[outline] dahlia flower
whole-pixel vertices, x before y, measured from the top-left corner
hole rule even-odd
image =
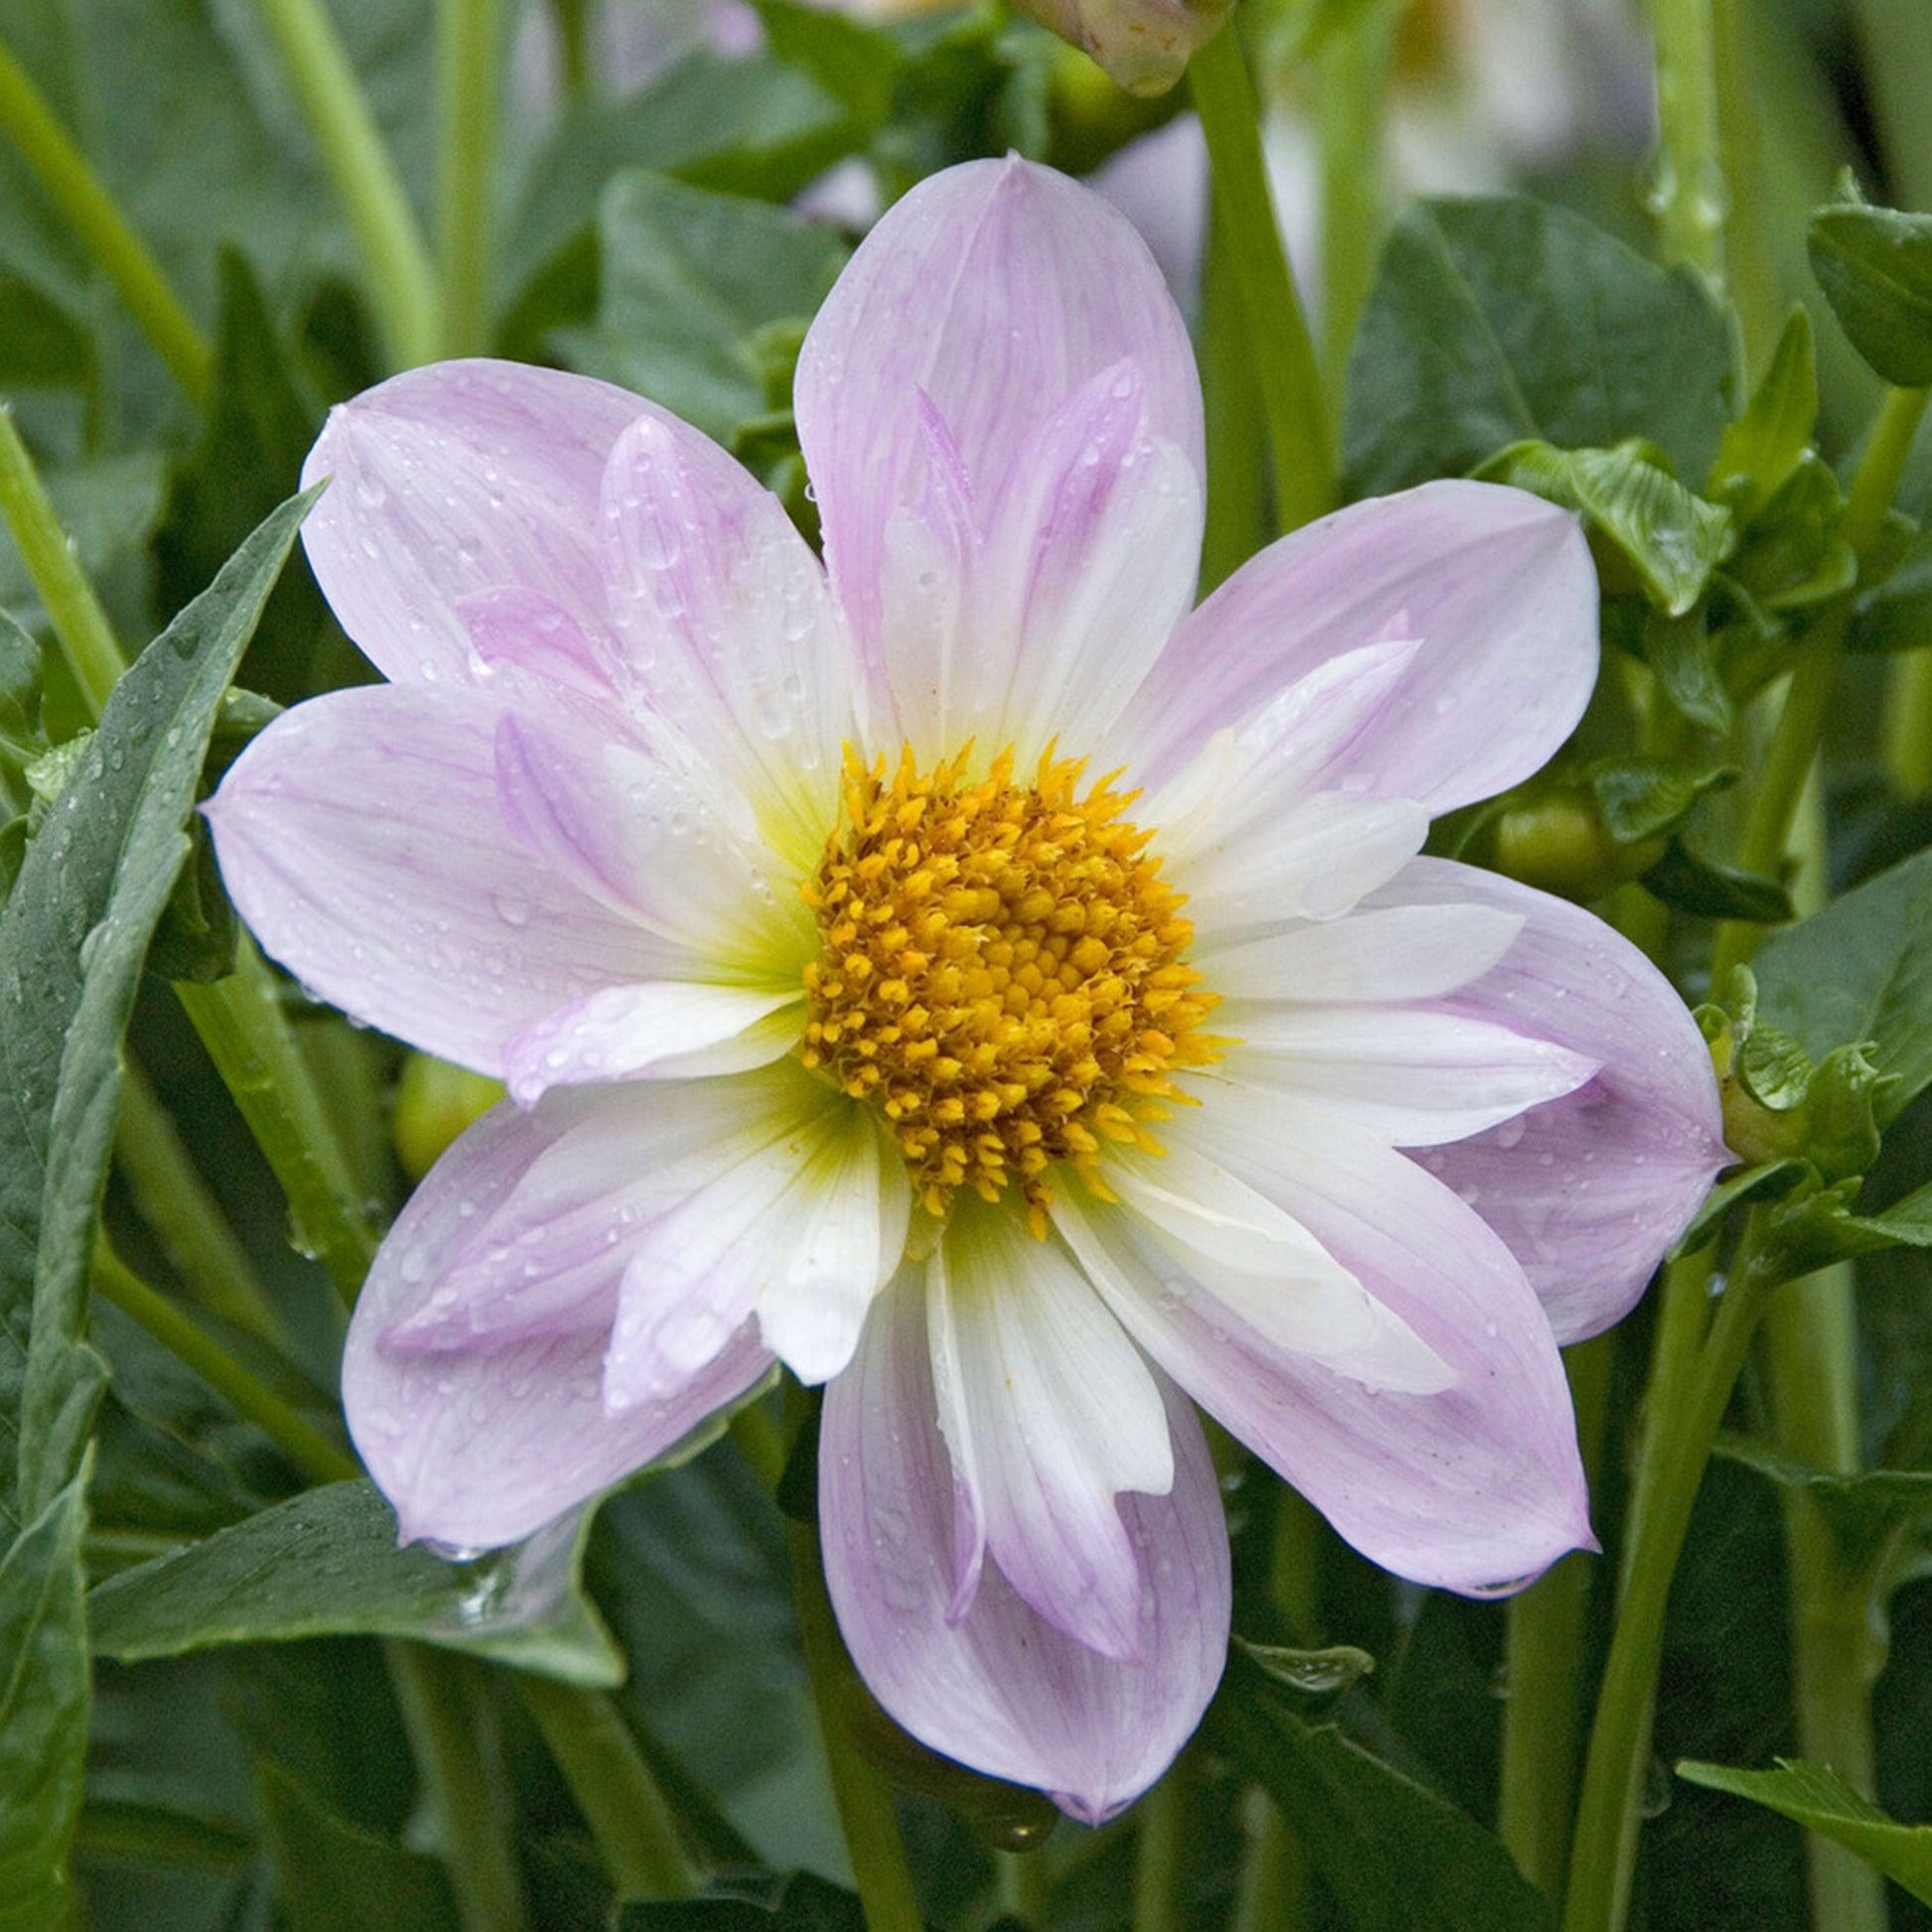
[[[556,371],[473,360],[410,371],[335,412],[305,473],[335,479],[306,527],[309,559],[342,623],[388,680],[298,706],[253,742],[208,807],[228,888],[269,952],[357,1020],[506,1081],[510,1097],[460,1139],[414,1193],[379,1253],[349,1329],[343,1384],[353,1440],[411,1539],[506,1545],[637,1469],[779,1363],[824,1391],[818,1496],[828,1586],[852,1657],[888,1711],[929,1745],[1099,1820],[1157,1778],[1198,1720],[1222,1670],[1231,1604],[1226,1537],[1196,1403],[1316,1504],[1345,1539],[1400,1576],[1469,1593],[1515,1587],[1590,1535],[1559,1347],[1622,1313],[1725,1158],[1706,1049],[1662,977],[1590,915],[1499,878],[1418,854],[1430,817],[1531,773],[1576,724],[1595,676],[1595,585],[1576,521],[1527,494],[1456,481],[1354,506],[1273,545],[1190,615],[1202,521],[1201,402],[1184,327],[1143,245],[1117,213],[1068,180],[1012,159],[957,167],[915,188],[861,245],[802,347],[795,414],[823,527],[823,565],[773,498],[712,442],[640,397]]]

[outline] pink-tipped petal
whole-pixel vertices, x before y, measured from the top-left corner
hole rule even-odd
[[[928,1269],[928,1316],[940,1426],[988,1552],[1014,1589],[1043,1617],[1090,1647],[1123,1662],[1139,1661],[1143,1578],[1117,1499],[1123,1491],[1166,1493],[1174,1469],[1161,1396],[1145,1363],[1058,1244],[1035,1241],[1017,1214],[961,1211]],[[979,1551],[972,1551],[964,1568],[985,1578]]]
[[[1434,1003],[1447,1013],[1496,1022],[1601,1062],[1597,1076],[1579,1089],[1471,1138],[1419,1157],[1430,1172],[1471,1205],[1509,1245],[1537,1290],[1560,1342],[1594,1334],[1625,1313],[1731,1155],[1725,1146],[1717,1085],[1706,1044],[1675,990],[1638,950],[1586,910],[1495,875],[1443,860],[1418,860],[1372,897],[1376,908],[1483,905],[1524,919],[1523,931],[1499,964],[1479,979]]]
[[[766,833],[807,862],[816,858],[837,803],[841,745],[859,736],[854,663],[820,567],[779,502],[721,448],[674,417],[653,408],[619,438],[604,483],[599,530],[610,607],[636,689],[759,813]]]
[[[1345,790],[1420,801],[1434,814],[1494,793],[1534,771],[1560,747],[1583,713],[1595,679],[1597,592],[1587,548],[1575,517],[1526,492],[1451,480],[1351,506],[1275,543],[1236,573],[1186,621],[1143,685],[1124,724],[1142,782],[1164,784],[1227,719],[1245,716],[1330,659],[1389,637],[1420,640],[1421,647],[1399,691],[1338,761],[1331,779]]]
[[[1177,448],[1198,476],[1202,449],[1198,382],[1184,327],[1148,249],[1127,221],[1071,180],[1015,158],[954,167],[915,186],[873,228],[818,314],[800,354],[794,397],[801,444],[817,491],[831,580],[871,664],[882,664],[884,545],[894,510],[907,500],[923,454],[922,396],[947,424],[978,501],[996,501],[1042,419],[1091,378],[1125,360],[1135,363],[1146,389],[1148,435]]]
[[[463,1137],[416,1190],[378,1254],[351,1320],[343,1367],[344,1399],[351,1435],[372,1476],[397,1508],[404,1536],[481,1549],[511,1543],[652,1459],[766,1373],[772,1359],[748,1325],[698,1375],[658,1403],[609,1418],[601,1401],[605,1346],[617,1279],[629,1252],[622,1236],[621,1201],[597,1186],[624,1165],[605,1107],[571,1094],[533,1115],[502,1106]],[[391,1341],[398,1327],[467,1292],[480,1270],[512,1271],[567,1275],[567,1291],[530,1323],[512,1323],[432,1349]]]
[[[303,468],[303,484],[335,479],[303,527],[304,548],[325,595],[348,635],[387,678],[400,683],[469,683],[477,675],[460,605],[481,592],[519,587],[551,599],[598,647],[611,647],[594,532],[605,464],[622,429],[648,406],[629,392],[583,377],[520,364],[477,360],[440,363],[407,371],[335,409]]]
[[[1145,386],[1135,365],[1123,362],[1090,378],[1034,429],[996,500],[976,505],[960,455],[928,406],[925,476],[916,510],[888,520],[883,581],[884,649],[900,729],[922,756],[936,759],[971,740],[989,749],[1015,747],[1019,768],[1028,770],[1054,738],[1064,747],[1096,746],[1191,602],[1199,549],[1201,493],[1197,473],[1176,446],[1157,442],[1147,433]]]
[[[1455,1381],[1436,1394],[1382,1388],[1271,1343],[1208,1292],[1177,1292],[1174,1255],[1130,1215],[1065,1198],[1054,1211],[1068,1242],[1131,1333],[1182,1387],[1309,1497],[1351,1544],[1399,1576],[1468,1593],[1487,1593],[1528,1581],[1567,1550],[1591,1543],[1568,1387],[1543,1310],[1506,1248],[1474,1213],[1406,1159],[1352,1125],[1297,1107],[1291,1097],[1230,1083],[1171,1134],[1284,1208],[1449,1369]]]
[[[650,976],[685,977],[699,968],[687,949],[659,941],[589,896],[510,835],[497,809],[494,701],[480,694],[371,686],[319,697],[278,719],[245,750],[207,808],[227,889],[264,947],[307,985],[354,1017],[429,1051],[488,1073],[501,1073],[504,1046],[521,1031],[597,987]]]
[[[957,1621],[949,1615],[955,1584],[951,1460],[933,1423],[936,1410],[924,1307],[916,1276],[907,1273],[881,1292],[852,1365],[827,1388],[819,1453],[820,1519],[828,1586],[846,1642],[863,1676],[894,1719],[931,1747],[985,1772],[1046,1790],[1072,1815],[1096,1824],[1133,1800],[1162,1773],[1198,1723],[1223,1668],[1230,1608],[1230,1571],[1218,1489],[1197,1423],[1186,1403],[1162,1382],[1174,1466],[1170,1494],[1123,1494],[1118,1507],[1142,1574],[1138,1664],[1120,1664],[1074,1640],[1028,1605],[990,1563],[970,1607]]]
[[[1541,1037],[1466,1016],[1391,1006],[1305,1006],[1292,1002],[1231,1002],[1217,1011],[1215,1025],[1243,1042],[1244,1058],[1257,1055],[1271,1079],[1309,1101],[1356,1123],[1398,1148],[1432,1147],[1464,1139],[1583,1086],[1600,1063]]]
[[[552,1086],[607,1082],[644,1076],[660,1079],[708,1077],[751,1070],[787,1054],[803,1033],[802,988],[769,990],[706,984],[659,982],[604,989],[561,1009],[515,1036],[505,1052],[504,1075],[512,1098],[527,1108]]]

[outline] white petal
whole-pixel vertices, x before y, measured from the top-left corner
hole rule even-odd
[[[1489,907],[1472,904],[1355,911],[1327,922],[1286,923],[1276,932],[1230,944],[1196,944],[1190,955],[1216,993],[1229,1000],[1243,997],[1343,1004],[1437,998],[1458,990],[1492,968],[1505,956],[1523,924],[1520,917]]]
[[[1392,1007],[1299,1007],[1290,1003],[1241,1002],[1219,1010],[1215,1023],[1238,1039],[1241,1078],[1343,1115],[1398,1147],[1434,1146],[1463,1139],[1581,1087],[1596,1073],[1599,1062],[1549,1041],[1464,1016]]]
[[[605,1082],[632,1077],[685,1078],[747,1071],[780,1057],[803,1032],[802,987],[764,989],[678,982],[656,982],[604,989],[558,1010],[512,1039],[505,1053],[505,1077],[513,1100],[529,1107],[551,1086]]]
[[[1132,1659],[1141,1645],[1141,1574],[1115,1499],[1122,1490],[1165,1495],[1173,1481],[1173,1451],[1161,1397],[1148,1368],[1062,1247],[1033,1239],[1017,1212],[973,1206],[958,1210],[928,1270],[928,1307],[941,1430],[953,1451],[956,1473],[970,1486],[986,1547],[1018,1593],[1050,1622],[1111,1658]]]

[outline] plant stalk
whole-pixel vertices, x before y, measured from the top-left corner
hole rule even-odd
[[[442,290],[442,353],[454,357],[485,353],[490,342],[490,276],[498,103],[500,23],[498,0],[442,0],[439,8],[440,171],[439,234]]]

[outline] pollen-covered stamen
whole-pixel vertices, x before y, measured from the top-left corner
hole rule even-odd
[[[803,893],[820,925],[822,954],[805,969],[811,1017],[799,1049],[804,1062],[879,1108],[895,1133],[924,1207],[941,1218],[962,1184],[993,1200],[1011,1183],[1022,1189],[1035,1233],[1044,1233],[1053,1165],[1065,1162],[1104,1194],[1095,1160],[1108,1139],[1159,1151],[1146,1126],[1182,1100],[1174,1076],[1217,1059],[1222,1043],[1199,1030],[1216,1002],[1184,959],[1193,931],[1146,849],[1151,837],[1121,815],[1138,794],[1114,792],[1106,778],[1077,798],[1085,761],[1043,755],[1033,784],[1015,785],[1010,750],[978,781],[965,782],[968,753],[921,773],[908,747],[890,780],[884,756],[870,769],[847,750],[842,819]]]

